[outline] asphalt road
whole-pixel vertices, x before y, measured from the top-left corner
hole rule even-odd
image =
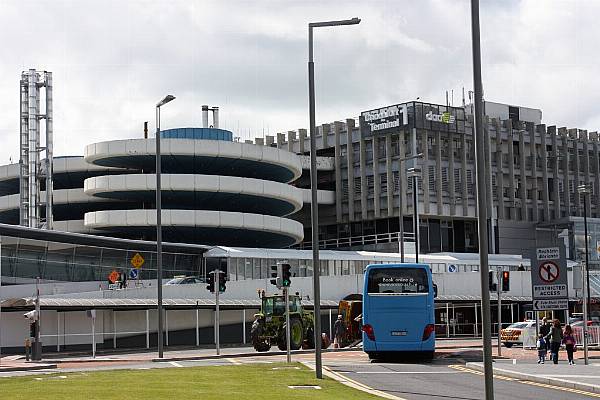
[[[442,359],[437,359],[429,363],[416,362],[412,363],[369,362],[368,360],[360,359],[351,361],[345,360],[331,361],[327,363],[329,368],[345,377],[373,388],[407,400],[421,400],[430,399],[448,400],[452,399],[463,400],[478,400],[484,398],[484,381],[481,373],[467,368],[456,360]],[[494,382],[495,399],[500,400],[530,399],[559,400],[567,399],[571,400],[599,398],[598,394],[582,394],[577,391],[503,377],[495,377]]]

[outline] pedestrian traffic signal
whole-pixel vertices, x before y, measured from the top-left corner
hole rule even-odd
[[[497,291],[497,284],[494,283],[494,281],[493,277],[494,273],[493,271],[489,271],[489,290],[493,292]]]
[[[503,271],[502,274],[502,291],[507,292],[510,290],[510,275],[509,271]]]
[[[209,284],[205,287],[212,293],[216,292],[215,291],[214,282],[214,273],[210,272],[207,277],[207,282]]]
[[[291,284],[291,265],[286,263],[282,264],[281,263],[282,276],[281,274],[282,282],[282,286],[285,287],[289,287]]]
[[[271,275],[270,283],[278,288],[282,287],[282,281],[281,277],[282,273],[281,268],[281,264],[276,264],[278,265],[271,265],[270,267],[271,273],[270,277]]]
[[[222,271],[219,271],[218,283],[219,285],[219,292],[225,292],[226,288],[226,272]]]

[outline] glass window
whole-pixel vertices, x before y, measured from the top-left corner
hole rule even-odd
[[[368,293],[384,293],[395,294],[418,293],[428,293],[429,289],[428,284],[427,272],[421,268],[378,268],[370,271],[368,279]]]

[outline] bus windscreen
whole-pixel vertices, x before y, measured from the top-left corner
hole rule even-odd
[[[368,279],[368,294],[407,294],[428,293],[429,289],[427,272],[421,268],[377,268],[370,271]]]

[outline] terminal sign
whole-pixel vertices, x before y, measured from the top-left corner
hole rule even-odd
[[[406,103],[403,105],[393,105],[373,110],[362,112],[360,118],[360,126],[363,137],[367,137],[376,134],[384,134],[398,131],[402,127],[408,124],[408,116]]]

